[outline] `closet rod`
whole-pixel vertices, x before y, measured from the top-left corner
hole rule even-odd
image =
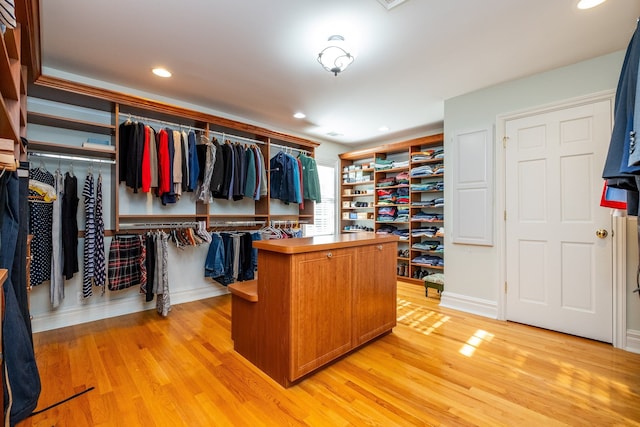
[[[57,159],[86,162],[97,163],[112,164],[116,164],[115,160],[100,159],[88,157],[72,156],[60,154],[54,154],[35,152],[29,152],[29,156],[43,157]]]
[[[141,121],[146,122],[150,122],[164,125],[173,127],[186,128],[192,130],[196,130],[206,132],[206,129],[196,127],[167,121],[163,120],[150,118],[132,114],[126,113],[120,113],[120,115],[129,119],[134,118]]]
[[[169,229],[186,228],[197,227],[199,224],[199,222],[183,222],[179,223],[132,223],[120,224],[120,228],[131,229],[152,229],[156,228]]]
[[[266,221],[217,221],[209,223],[209,227],[226,227],[233,226],[238,227],[245,226],[264,226]]]
[[[254,144],[266,144],[265,142],[245,137],[238,136],[224,132],[209,130],[209,133],[221,136],[223,140],[228,138],[233,139],[237,139],[245,141]]]
[[[312,155],[309,151],[293,147],[287,146],[271,143],[270,145],[274,147],[280,148],[282,150],[286,152],[287,150],[291,151],[295,151],[299,153],[305,154],[305,155],[310,157]]]
[[[300,225],[311,224],[307,221],[301,220],[271,220],[270,223],[271,226],[290,225],[296,225],[296,224]]]

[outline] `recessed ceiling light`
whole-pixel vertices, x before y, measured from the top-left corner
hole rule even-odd
[[[387,132],[389,131],[389,127],[387,126],[382,126],[378,128],[378,131],[383,132]]]
[[[589,9],[599,5],[605,1],[607,0],[580,0],[576,6],[580,9]]]
[[[170,72],[164,68],[158,67],[159,68],[155,68],[151,71],[157,76],[167,78],[172,76],[171,72]]]
[[[301,119],[305,118],[307,116],[304,113],[300,112],[296,112],[293,116],[294,118]]]

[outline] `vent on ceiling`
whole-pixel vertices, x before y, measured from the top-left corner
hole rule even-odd
[[[327,136],[332,137],[339,137],[343,136],[343,134],[333,131],[326,133]]]
[[[384,6],[387,10],[390,10],[395,7],[398,6],[406,1],[407,0],[378,0],[378,2]]]

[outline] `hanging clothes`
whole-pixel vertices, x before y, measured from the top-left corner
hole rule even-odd
[[[159,282],[158,280],[156,303],[156,307],[157,311],[161,316],[166,317],[171,309],[169,289],[168,270],[168,234],[164,233],[160,233],[158,238],[161,258],[156,261],[160,261],[161,269],[160,267],[161,274]]]
[[[156,134],[155,129],[150,126],[145,126],[148,130],[149,134],[149,147],[150,167],[151,181],[150,185],[151,189],[157,189],[158,185],[159,185],[158,180],[159,173],[158,168],[158,156],[156,138]]]
[[[199,175],[201,175],[200,185],[197,190],[197,200],[201,201],[206,204],[210,203],[212,198],[213,188],[212,190],[213,181],[214,167],[216,163],[218,154],[217,146],[213,142],[209,142],[205,136],[201,137],[201,142],[205,142],[197,146],[198,154],[198,158],[204,158],[204,167],[199,167]],[[223,164],[220,160],[218,164]]]
[[[95,238],[95,207],[94,184],[94,178],[92,173],[88,173],[86,177],[82,193],[84,197],[85,213],[85,232],[83,254],[83,284],[82,286],[83,298],[87,298],[93,295],[92,287],[93,283],[95,262],[96,243]]]
[[[639,195],[640,183],[640,86],[638,80],[638,76],[640,56],[640,18],[627,48],[617,87],[614,108],[614,125],[606,161],[603,172],[603,177],[609,187],[624,189],[627,194],[627,211],[629,215],[638,216],[640,212],[640,199]],[[640,246],[640,222],[638,222],[638,246]],[[640,262],[639,260],[636,276],[640,279]],[[640,281],[635,291],[640,297]]]
[[[108,263],[108,282],[110,291],[122,290],[134,286],[140,286],[141,282],[141,265],[144,261],[142,258],[142,249],[143,241],[142,236],[136,235],[115,235],[112,239],[109,250]]]
[[[6,421],[11,425],[15,425],[29,416],[36,407],[41,390],[40,378],[35,358],[29,317],[22,314],[28,311],[28,307],[21,306],[19,293],[24,295],[26,288],[17,279],[13,266],[25,259],[24,253],[17,251],[20,221],[27,219],[19,215],[20,207],[20,186],[17,172],[6,172],[0,179],[0,244],[0,267],[8,270],[7,278],[2,289],[4,296],[4,316],[2,324],[3,374],[3,391],[5,398]]]
[[[30,270],[31,286],[37,286],[50,279],[51,275],[52,243],[52,223],[53,207],[51,203],[44,203],[35,201],[30,204],[30,233],[34,236],[31,243],[32,259]],[[53,188],[54,182],[54,178],[52,174],[42,167],[30,169],[29,174],[30,181],[36,181],[47,185]],[[29,197],[35,196],[39,196],[38,192],[30,187],[29,192]]]
[[[607,156],[603,172],[603,178],[607,180],[608,186],[627,190],[628,212],[632,215],[638,215],[638,184],[636,178],[636,174],[640,173],[640,167],[629,163],[629,159],[635,159],[640,148],[637,144],[636,131],[640,131],[634,128],[634,117],[640,115],[640,111],[635,112],[636,94],[638,83],[638,72],[640,57],[640,22],[639,22],[627,48],[616,91],[616,96],[614,106],[614,124]]]
[[[168,154],[167,158],[165,159],[167,163],[164,168],[164,172],[167,174],[164,178],[165,182],[169,189],[161,195],[161,201],[163,205],[177,203],[177,198],[175,192],[174,180],[175,178],[174,172],[175,156],[175,144],[173,131],[167,129],[165,130],[166,136],[166,147],[162,147]]]
[[[286,203],[295,203],[297,204],[302,202],[300,187],[300,174],[297,159],[290,155],[281,151],[270,160],[270,169],[271,175],[270,190],[270,197],[281,200]]]
[[[228,189],[231,176],[232,166],[230,162],[231,157],[227,144],[221,144],[214,138],[212,142],[216,149],[216,155],[212,173],[210,187],[213,198],[226,199],[228,195]]]
[[[66,280],[71,279],[75,273],[79,272],[78,251],[78,234],[77,211],[79,202],[77,184],[77,178],[73,175],[67,172],[64,179],[64,187],[62,205],[62,231],[63,271],[64,276]]]
[[[154,288],[157,289],[156,266],[156,234],[148,232],[145,236],[146,253],[145,266],[147,274],[147,279],[144,288],[142,292],[145,296],[146,303],[152,301],[154,296]]]
[[[211,240],[205,261],[204,268],[204,277],[210,278],[222,285],[226,286],[237,281],[253,280],[255,276],[255,272],[257,268],[257,249],[255,252],[251,244],[255,240],[261,240],[261,236],[260,232],[227,232],[215,233],[210,234]]]
[[[180,131],[172,131],[174,153],[172,166],[173,186],[173,191],[176,197],[176,200],[181,196],[182,192],[182,178],[183,174],[182,170],[183,158],[183,145],[181,139],[181,135]]]
[[[196,135],[193,130],[188,133],[188,172],[189,178],[187,191],[195,191],[197,187],[198,183],[198,179],[200,172],[197,153],[196,142]]]
[[[9,28],[16,28],[17,25],[15,9],[15,0],[0,0],[0,23],[4,25]]]
[[[187,192],[189,187],[189,152],[188,137],[187,132],[183,131],[179,134],[181,135],[181,145],[182,158],[181,165],[182,173],[181,188],[181,192]]]
[[[318,171],[316,162],[314,158],[301,153],[298,157],[302,166],[304,187],[303,185],[303,199],[310,200],[320,203],[321,199],[320,185]]]
[[[127,120],[119,125],[119,178],[121,182],[124,181],[127,186],[133,189],[134,194],[142,187],[142,159],[144,150],[145,132],[145,126],[141,123]]]
[[[64,195],[63,191],[64,187],[64,177],[58,168],[54,175],[54,187],[56,191],[56,198],[52,204],[52,256],[50,286],[50,300],[52,307],[57,308],[61,303],[64,298],[63,250],[63,246],[61,233],[62,227],[62,206]]]
[[[143,151],[141,165],[141,191],[146,193],[151,190],[152,178],[151,156],[152,156],[151,150],[151,146],[156,145],[154,140],[152,144],[150,126],[144,126],[144,130]]]
[[[245,151],[246,173],[246,177],[244,189],[244,196],[249,198],[254,199],[255,195],[256,185],[256,172],[255,155],[253,150],[250,146]]]
[[[95,254],[94,277],[94,282],[95,286],[100,287],[103,294],[105,290],[106,276],[106,258],[104,240],[105,228],[103,214],[103,200],[102,179],[102,175],[99,173],[96,186],[95,211]]]
[[[166,193],[170,192],[171,188],[170,167],[171,160],[169,150],[169,146],[168,133],[165,129],[161,129],[156,135],[156,140],[158,156],[158,179],[157,196],[161,197]]]
[[[264,156],[261,150],[256,147],[256,152],[258,155],[260,163],[260,170],[261,168],[260,177],[260,186],[259,195],[260,196],[256,195],[256,201],[259,197],[263,197],[268,195],[268,185],[267,172],[267,168]]]

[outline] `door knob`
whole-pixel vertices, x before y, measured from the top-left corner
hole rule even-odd
[[[597,230],[596,231],[596,236],[599,238],[603,239],[607,237],[608,235],[608,233],[606,229],[599,229]]]

